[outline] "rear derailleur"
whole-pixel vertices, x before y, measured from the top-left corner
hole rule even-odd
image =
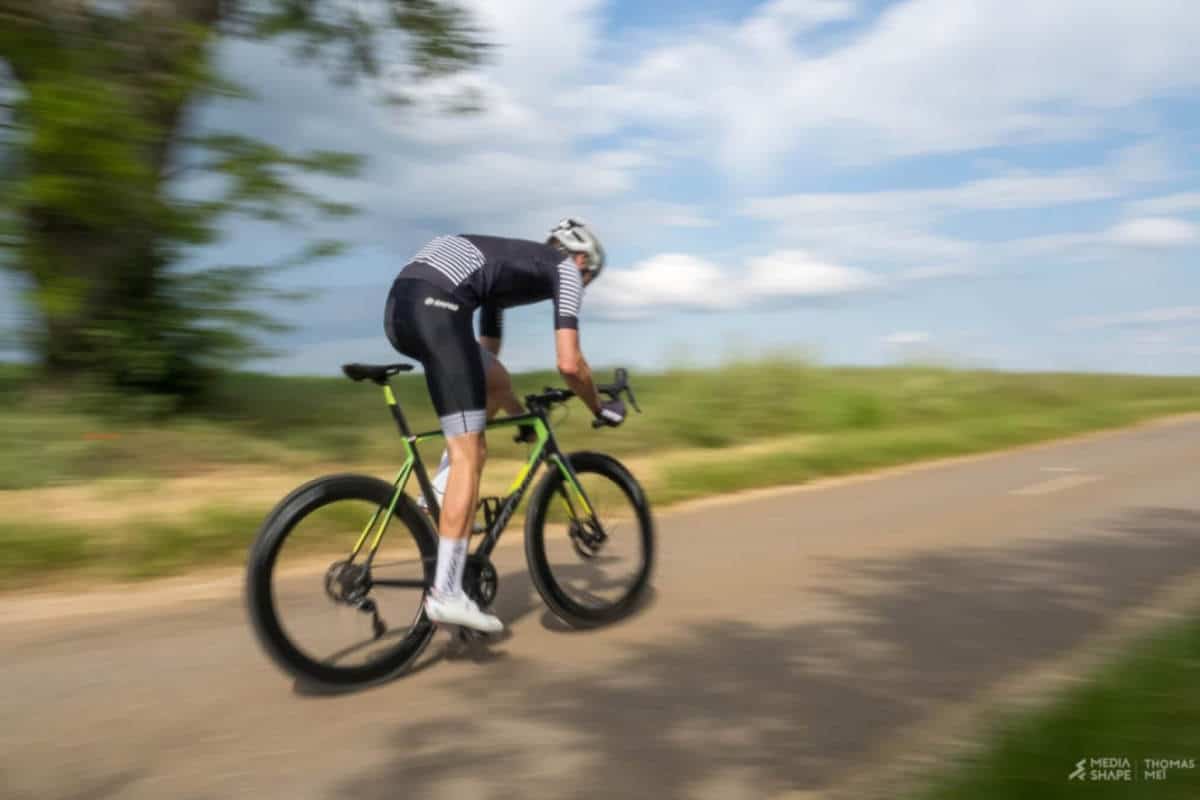
[[[360,612],[371,615],[371,622],[374,639],[378,640],[387,632],[388,628],[386,623],[379,614],[375,601],[368,596],[372,585],[369,567],[364,564],[357,564],[347,561],[340,561],[334,563],[327,571],[325,577],[325,589],[327,594],[334,602],[348,605],[357,608]]]

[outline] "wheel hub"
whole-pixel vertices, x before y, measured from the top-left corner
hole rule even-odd
[[[343,603],[351,605],[358,605],[364,600],[371,587],[369,568],[365,566],[344,561],[334,562],[327,572],[325,578],[325,588],[328,596],[335,602]]]
[[[569,535],[573,546],[578,555],[585,559],[592,559],[601,552],[607,537],[603,532],[597,529],[590,523],[574,520],[570,526]]]

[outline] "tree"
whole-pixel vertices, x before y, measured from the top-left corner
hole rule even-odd
[[[288,153],[268,143],[226,132],[197,132],[188,125],[188,111],[207,97],[248,97],[239,86],[219,75],[210,55],[220,37],[286,40],[301,58],[323,60],[337,82],[380,73],[384,50],[399,48],[414,80],[432,79],[477,64],[485,48],[461,8],[441,0],[0,0],[0,60],[9,73],[0,97],[0,264],[26,276],[36,325],[28,340],[46,374],[53,378],[86,371],[122,387],[140,391],[187,393],[201,388],[211,368],[249,353],[256,332],[279,326],[245,301],[267,291],[273,269],[337,253],[339,242],[316,241],[276,263],[185,269],[184,256],[215,239],[230,218],[240,216],[286,224],[309,214],[341,216],[354,210],[303,191],[296,178],[311,172],[350,177],[361,167],[358,156],[333,152]],[[174,190],[184,172],[198,170],[219,177],[225,188],[220,195],[197,201]]]

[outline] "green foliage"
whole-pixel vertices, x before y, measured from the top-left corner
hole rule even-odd
[[[971,452],[1200,408],[1200,379],[1080,375],[1040,375],[912,369],[827,369],[776,361],[736,364],[715,370],[631,375],[644,414],[632,414],[621,428],[593,431],[587,410],[575,402],[554,411],[555,428],[568,448],[600,447],[619,456],[646,457],[695,448],[711,449],[711,458],[670,465],[662,489],[677,497],[804,480],[808,477],[941,455]],[[89,480],[106,475],[176,475],[211,465],[258,462],[269,468],[336,463],[395,464],[399,453],[394,425],[377,388],[339,378],[286,377],[241,373],[217,373],[204,395],[173,419],[147,424],[147,409],[93,385],[62,394],[37,388],[26,369],[0,370],[0,446],[8,457],[0,461],[0,487],[13,488]],[[408,373],[393,380],[397,396],[415,430],[436,429],[437,423],[422,376]],[[540,372],[514,375],[518,395],[562,382],[554,373]],[[526,448],[499,434],[488,437],[493,458],[523,458]],[[720,449],[754,444],[759,452],[723,454]]]
[[[219,75],[209,57],[219,36],[288,37],[307,59],[341,52],[338,77],[378,73],[387,44],[406,54],[419,80],[476,63],[483,50],[460,8],[432,0],[353,3],[282,0],[240,3],[195,0],[140,4],[0,3],[0,91],[5,105],[0,111],[0,264],[28,276],[32,329],[27,337],[47,373],[60,379],[83,372],[113,387],[175,395],[192,395],[209,385],[217,369],[262,352],[254,346],[258,335],[281,327],[252,304],[258,298],[290,299],[297,293],[279,291],[272,280],[279,270],[336,255],[343,247],[339,242],[317,241],[265,264],[194,267],[198,248],[214,243],[235,217],[292,226],[353,214],[356,208],[304,189],[299,179],[310,174],[350,179],[362,169],[361,157],[326,151],[296,153],[230,132],[192,130],[187,124],[187,108],[206,96],[249,99],[248,92]],[[204,197],[186,196],[179,183],[200,173],[215,190]]]
[[[311,0],[272,0],[257,6],[243,5],[234,21],[242,32],[261,38],[285,36],[294,43],[293,52],[300,58],[308,60],[326,56],[339,81],[350,82],[360,75],[377,76],[385,64],[379,50],[386,45],[386,31],[401,31],[403,48],[418,80],[439,77],[478,63],[487,51],[479,30],[471,24],[461,6],[445,0],[379,0],[349,4],[315,2]]]
[[[111,571],[126,578],[147,578],[177,573],[190,568],[223,562],[244,556],[262,522],[264,514],[213,509],[204,509],[172,522],[159,519],[141,521],[129,526],[126,536],[111,543],[103,557]]]
[[[565,449],[600,449],[630,460],[657,508],[690,498],[749,488],[791,483],[942,456],[966,454],[1133,422],[1163,414],[1200,410],[1200,379],[1085,375],[1038,375],[910,369],[821,369],[800,363],[737,364],[708,372],[631,375],[644,411],[616,430],[592,431],[589,416],[576,402],[555,412],[555,431]],[[252,463],[265,472],[313,475],[349,468],[388,473],[402,461],[395,428],[378,388],[337,378],[284,377],[219,372],[203,403],[160,424],[147,425],[144,414],[100,387],[66,393],[36,385],[24,367],[0,367],[0,490],[118,478],[161,479]],[[9,568],[0,568],[0,579],[12,583],[19,575],[100,567],[106,574],[140,577],[180,571],[195,563],[236,563],[267,508],[198,511],[178,518],[138,518],[112,526],[44,526],[28,519],[0,524],[0,547],[8,540],[14,550]],[[404,375],[393,381],[399,402],[417,431],[437,428],[422,376]],[[523,459],[527,449],[497,432],[488,437],[491,459]],[[560,383],[551,373],[514,375],[519,394]],[[436,443],[421,448],[427,463],[439,457]]]
[[[80,525],[40,524],[33,522],[0,522],[0,583],[10,588],[34,583],[40,577],[86,569],[93,575],[121,579],[140,579],[175,574],[187,569],[217,563],[229,563],[244,555],[263,519],[262,513],[228,511],[220,509],[202,509],[175,520],[156,518],[138,519],[127,522],[120,533],[107,532],[99,537],[93,529]]]
[[[87,531],[57,526],[43,526],[30,523],[0,522],[0,581],[9,586],[21,585],[43,574],[72,570],[83,567],[93,560],[95,555]]]
[[[1200,759],[1200,630],[1200,622],[1194,617],[1161,629],[1041,712],[1005,720],[1000,724],[989,747],[958,764],[920,796],[928,800],[1013,798],[1148,797],[1181,800],[1195,798],[1200,790],[1200,768],[1168,770],[1163,781],[1146,781],[1142,759]],[[1066,778],[1081,758],[1128,757],[1138,780],[1134,782],[1072,782]]]

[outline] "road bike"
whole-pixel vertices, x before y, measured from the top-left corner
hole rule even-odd
[[[353,381],[368,380],[379,385],[399,431],[405,460],[393,482],[361,474],[335,474],[317,478],[292,491],[267,515],[249,552],[245,589],[247,609],[259,642],[278,666],[299,679],[335,686],[364,685],[392,677],[413,663],[433,638],[438,626],[426,617],[422,601],[435,576],[440,508],[418,446],[443,435],[440,430],[413,434],[388,379],[413,368],[410,364],[345,364],[341,370]],[[492,420],[487,430],[517,426],[516,440],[531,444],[528,458],[503,496],[480,498],[476,518],[482,517],[482,536],[464,566],[463,588],[483,609],[493,606],[500,582],[491,555],[539,471],[545,472],[529,497],[525,523],[525,555],[532,584],[551,611],[570,627],[587,628],[611,623],[629,615],[641,603],[651,578],[655,546],[654,522],[645,492],[629,470],[610,455],[589,451],[564,453],[553,436],[550,410],[575,396],[569,389],[548,388],[524,398],[527,413]],[[614,382],[596,388],[613,400],[624,395],[640,413],[626,370],[617,369]],[[423,511],[405,489],[413,476],[426,505]],[[328,554],[340,535],[349,546],[327,564]],[[296,616],[284,612],[295,601]]]

